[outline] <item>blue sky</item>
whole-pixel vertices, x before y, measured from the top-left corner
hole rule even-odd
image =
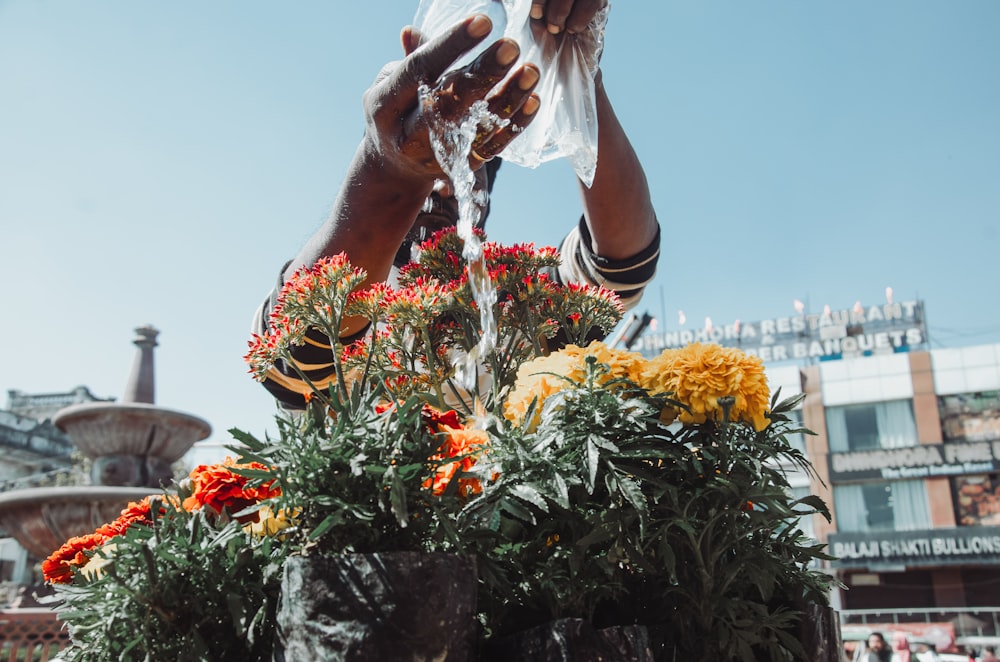
[[[252,312],[273,283],[279,267],[322,222],[362,130],[360,97],[383,64],[399,57],[398,32],[416,14],[416,0],[261,2],[0,0],[0,280],[2,292],[0,391],[55,392],[86,384],[99,397],[121,397],[133,358],[133,328],[148,323],[162,331],[156,355],[158,404],[202,416],[214,426],[211,442],[226,443],[232,426],[260,434],[272,428],[273,403],[242,364]],[[674,329],[681,309],[692,326],[710,316],[716,324],[789,315],[797,298],[814,312],[882,302],[886,286],[900,299],[924,299],[932,347],[1000,342],[1000,311],[996,291],[1000,220],[1000,4],[994,0],[708,0],[619,2],[612,4],[603,67],[613,102],[644,163],[663,231],[661,269],[642,306]],[[488,236],[495,241],[556,244],[580,213],[572,171],[564,161],[533,169],[505,166],[496,188]]]

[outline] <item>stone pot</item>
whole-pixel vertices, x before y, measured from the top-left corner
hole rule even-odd
[[[274,656],[275,662],[306,660],[350,661],[369,660],[464,662],[472,659],[475,641],[477,575],[474,558],[440,553],[393,552],[389,553],[300,556],[291,557],[285,563],[277,615],[278,636]]]

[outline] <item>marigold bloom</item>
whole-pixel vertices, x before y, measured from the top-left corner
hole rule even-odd
[[[424,487],[431,489],[435,496],[443,495],[451,481],[459,471],[467,472],[476,464],[477,458],[485,449],[489,442],[488,434],[481,429],[454,428],[441,423],[441,429],[445,436],[445,440],[437,453],[429,459],[435,467],[435,474],[424,482]],[[477,478],[459,478],[458,492],[462,497],[482,492],[482,485]],[[461,460],[447,461],[449,458],[461,457]]]
[[[271,481],[259,486],[248,486],[249,479],[231,470],[238,468],[268,470],[265,465],[258,463],[238,464],[230,457],[221,464],[197,466],[189,475],[192,492],[183,502],[183,508],[190,511],[200,509],[207,506],[219,513],[228,508],[230,513],[236,513],[263,500],[278,496],[282,493]],[[256,515],[238,519],[257,520]]]
[[[643,360],[639,353],[609,347],[602,342],[593,342],[585,347],[570,345],[548,356],[535,358],[522,364],[519,368],[514,386],[504,405],[504,417],[517,425],[522,424],[533,399],[538,398],[534,418],[529,424],[528,429],[534,429],[539,421],[539,412],[545,400],[553,394],[570,387],[571,383],[582,384],[586,377],[586,357],[592,357],[609,368],[608,372],[601,374],[598,381],[603,385],[614,380],[623,379],[638,383],[642,374]]]
[[[258,513],[260,518],[256,521],[252,521],[244,527],[244,531],[258,538],[279,536],[280,532],[292,526],[296,523],[296,513],[289,514],[286,510],[282,509],[275,512],[268,506],[264,506]]]
[[[108,538],[124,534],[127,529],[134,524],[151,524],[153,519],[151,512],[151,499],[156,498],[162,499],[163,497],[147,496],[139,502],[130,502],[122,511],[117,519],[98,528],[95,532]]]
[[[117,546],[115,543],[106,543],[96,549],[84,565],[80,568],[80,572],[89,580],[96,580],[101,578],[105,573],[104,568],[112,563],[112,558]]]
[[[641,384],[651,392],[670,393],[672,398],[688,406],[690,411],[678,411],[678,419],[685,424],[702,423],[709,419],[720,420],[723,412],[719,399],[730,395],[734,400],[729,412],[730,420],[750,423],[758,432],[767,427],[770,395],[763,364],[759,357],[749,355],[736,348],[726,348],[713,344],[694,343],[683,348],[667,350],[647,363],[641,378]]]
[[[71,583],[74,575],[74,570],[86,565],[89,559],[87,552],[105,544],[107,536],[95,533],[71,538],[42,562],[41,567],[45,581],[49,583]]]

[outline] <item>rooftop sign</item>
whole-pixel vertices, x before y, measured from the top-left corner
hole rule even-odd
[[[708,325],[701,329],[679,329],[643,335],[634,348],[647,356],[654,356],[665,349],[682,347],[695,342],[713,343],[728,347],[737,347],[750,354],[759,356],[766,362],[814,360],[832,360],[855,356],[911,351],[927,348],[927,335],[922,301],[906,301],[865,307],[858,305],[848,310],[828,311],[818,314],[801,314],[752,322],[737,321],[725,326]]]

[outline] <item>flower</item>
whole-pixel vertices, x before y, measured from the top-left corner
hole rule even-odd
[[[264,500],[280,496],[281,492],[271,480],[259,486],[251,485],[247,477],[236,472],[242,469],[247,470],[267,471],[267,467],[260,463],[237,464],[233,458],[227,457],[221,465],[199,465],[190,474],[191,494],[183,500],[183,507],[187,510],[196,510],[206,506],[220,514],[226,509],[231,514],[236,514]],[[256,512],[248,515],[241,515],[236,518],[242,522],[259,520]]]
[[[251,463],[236,464],[230,457],[225,464],[198,466],[183,484],[127,505],[116,519],[97,528],[96,532],[70,539],[41,564],[46,581],[55,586],[60,618],[69,623],[72,645],[61,654],[68,661],[156,659],[271,660],[280,568],[288,548],[285,534],[295,522],[295,518],[265,501],[246,525],[220,513],[243,509],[246,502],[276,498],[279,493],[268,480],[259,485],[236,471],[267,475],[269,468]],[[194,486],[193,495],[182,499],[176,494]]]
[[[506,419],[517,425],[523,425],[528,412],[534,405],[534,414],[527,426],[528,431],[535,428],[540,420],[540,412],[547,398],[573,385],[583,383],[586,373],[585,361],[589,356],[608,369],[599,378],[599,382],[614,387],[638,382],[644,361],[639,353],[609,347],[602,342],[593,342],[585,347],[571,345],[548,356],[537,358],[523,363],[517,371],[517,380],[505,403],[503,413]]]
[[[810,567],[825,555],[795,527],[798,517],[826,513],[821,500],[791,498],[785,471],[788,464],[806,466],[804,456],[787,443],[796,401],[771,401],[762,362],[737,350],[698,344],[650,358],[589,339],[611,330],[623,313],[617,295],[607,289],[557,283],[546,274],[560,261],[554,248],[482,245],[496,303],[473,303],[459,236],[449,229],[422,243],[420,260],[402,271],[398,287],[370,283],[342,254],[299,269],[284,283],[266,333],[252,337],[246,360],[256,378],[265,379],[277,361],[298,372],[307,407],[299,416],[279,416],[277,439],[235,431],[241,454],[216,465],[201,465],[167,494],[129,504],[116,520],[64,545],[42,564],[48,580],[60,587],[75,644],[85,642],[74,661],[139,652],[150,659],[272,659],[273,617],[283,563],[290,554],[329,556],[353,553],[446,552],[477,557],[482,635],[497,638],[562,617],[649,627],[668,659],[793,659],[794,630],[803,600],[823,603],[828,577]],[[497,350],[478,357],[471,385],[456,383],[456,360],[476,355],[484,321],[479,305],[494,305]],[[345,348],[338,335],[345,319],[368,321],[371,331]],[[297,346],[309,343],[308,360],[295,361]]]
[[[68,540],[42,563],[41,567],[45,581],[51,584],[67,584],[72,582],[74,575],[74,571],[86,565],[89,559],[88,553],[106,542],[107,536],[96,533],[92,533],[81,536],[73,537]]]
[[[443,496],[450,482],[458,472],[468,472],[475,466],[478,456],[485,450],[489,443],[489,435],[483,430],[441,425],[445,440],[437,453],[429,458],[436,473],[424,482],[424,487],[430,489],[435,496]],[[482,485],[478,478],[459,477],[458,482],[458,492],[461,497],[481,493]]]
[[[759,357],[748,355],[735,348],[725,348],[718,345],[695,343],[683,348],[666,350],[646,364],[640,379],[641,383],[651,391],[669,393],[671,398],[684,404],[689,409],[678,411],[678,418],[683,423],[703,423],[707,420],[722,420],[727,413],[730,421],[747,421],[759,432],[768,426],[767,414],[770,395],[763,364]],[[720,398],[732,398],[732,402],[726,411]]]
[[[244,526],[244,530],[257,538],[270,537],[278,536],[281,532],[295,525],[296,521],[295,513],[290,513],[284,509],[280,509],[276,511],[269,506],[264,506],[258,512],[259,518],[255,521],[251,521]]]
[[[117,547],[116,543],[106,543],[96,549],[87,562],[80,569],[81,574],[89,580],[94,580],[99,579],[104,575],[106,567],[111,564],[113,555]]]

